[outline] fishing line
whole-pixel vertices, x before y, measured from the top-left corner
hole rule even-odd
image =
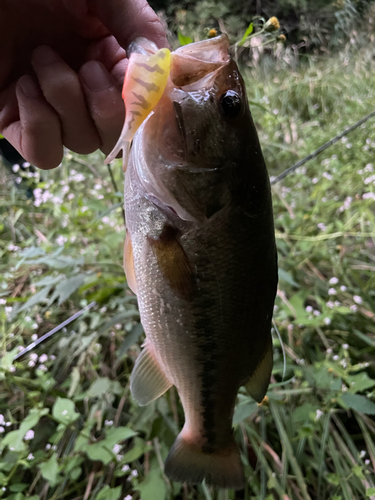
[[[94,307],[97,303],[93,301],[82,309],[74,314],[66,320],[45,334],[37,340],[28,345],[27,347],[17,354],[13,359],[16,360],[24,356],[24,355],[32,350],[64,327],[79,317],[85,312]]]
[[[286,354],[283,341],[282,340],[280,333],[274,320],[272,320],[272,322],[276,332],[281,345],[283,356],[283,369],[282,380],[284,380],[286,371]]]
[[[350,127],[346,129],[338,135],[318,148],[318,149],[308,155],[287,169],[270,182],[271,186],[272,185],[276,184],[298,168],[300,167],[310,160],[314,158],[319,154],[329,147],[364,123],[371,118],[375,116],[375,110]]]

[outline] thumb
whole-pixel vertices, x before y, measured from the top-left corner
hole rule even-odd
[[[114,35],[120,45],[126,49],[133,40],[138,37],[144,37],[152,41],[160,48],[168,46],[165,31],[160,20],[154,11],[147,2],[146,0],[89,0],[89,3],[106,28]]]

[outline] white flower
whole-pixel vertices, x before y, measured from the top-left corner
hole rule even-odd
[[[27,460],[33,460],[34,459],[34,455],[31,453],[27,456]]]
[[[3,433],[5,430],[6,429],[2,426],[0,426],[0,433]]]
[[[341,285],[343,286],[340,286],[340,290],[344,292],[348,289],[347,288],[345,285]]]
[[[105,306],[103,307],[98,311],[103,314],[104,313],[108,310],[107,309]]]
[[[38,369],[44,372],[48,371],[47,367],[43,364],[42,364],[38,366]]]
[[[366,459],[365,461],[365,465],[370,465],[370,463],[371,463],[369,459]]]
[[[95,190],[97,190],[101,189],[102,185],[101,187],[101,184],[95,184],[94,187]]]
[[[20,249],[20,247],[13,244],[9,244],[7,248],[9,252],[10,251],[16,251]]]
[[[128,464],[124,464],[126,465],[123,465],[122,470],[124,472],[128,472],[130,470],[130,466]]]
[[[325,172],[321,175],[324,175],[322,176],[329,180],[332,180],[332,175],[327,172]]]
[[[311,313],[313,312],[313,307],[309,305],[306,307],[306,312]]]
[[[343,349],[347,350],[348,348],[349,350],[349,345],[346,343],[342,345]]]
[[[323,412],[322,411],[318,409],[316,412],[315,421],[319,420],[323,415],[325,413]]]
[[[67,410],[63,410],[61,414],[65,416],[66,414],[67,416],[68,411]]]
[[[339,281],[337,277],[332,277],[329,281],[330,284],[332,285],[336,285]]]
[[[39,357],[39,362],[41,363],[45,363],[48,359],[48,357],[45,353],[43,354]]]
[[[74,193],[70,193],[67,197],[67,198],[70,202],[73,198],[74,200],[75,195]]]
[[[352,201],[352,197],[348,196],[345,200],[343,205],[339,208],[339,211],[342,212],[350,207]]]
[[[38,335],[37,334],[33,334],[31,337],[31,340],[34,341],[38,340]]]
[[[350,306],[350,310],[353,312],[357,312],[358,308],[358,306],[354,304]]]
[[[320,231],[325,231],[327,230],[327,226],[322,222],[317,224],[318,229],[322,230]]]
[[[24,438],[25,441],[28,441],[33,439],[34,437],[34,431],[32,430],[28,430],[25,435]]]
[[[20,165],[18,164],[14,164],[12,167],[13,172],[16,173],[19,171],[20,167]]]
[[[0,305],[5,305],[6,303],[6,299],[0,298]]]
[[[50,450],[51,448],[51,444],[49,443],[47,443],[45,447],[45,450]]]
[[[5,425],[5,420],[3,415],[1,413],[0,415],[0,425]]]
[[[130,494],[125,497],[124,496],[124,500],[132,500],[132,496]]]
[[[331,323],[331,319],[327,317],[324,319],[324,323],[327,325],[330,325]]]
[[[333,350],[332,352],[332,348],[328,348],[326,351],[326,353],[330,355],[331,353],[332,355]]]
[[[135,469],[131,471],[131,476],[134,477],[138,477],[138,471]]]
[[[35,361],[31,360],[28,362],[28,366],[32,368],[33,367],[35,366]]]
[[[335,305],[333,301],[329,301],[326,303],[327,307],[332,308],[330,309],[334,308]]]
[[[361,452],[359,454],[360,458],[364,458],[366,456],[366,452],[365,450],[361,450]]]
[[[335,288],[331,288],[328,290],[328,294],[331,295],[335,295],[337,292]]]
[[[360,296],[356,295],[355,296],[354,294],[353,299],[356,304],[362,304],[362,298]]]
[[[311,182],[314,184],[318,183],[319,179],[316,177],[314,177]]]
[[[332,359],[335,361],[338,361],[339,360],[339,356],[338,355],[334,355]]]
[[[112,426],[113,424],[113,420],[105,420],[104,424],[107,426]]]
[[[56,239],[56,243],[60,246],[62,246],[67,242],[67,238],[61,235],[59,235]]]
[[[115,444],[112,450],[114,454],[118,454],[120,451],[122,447],[120,446],[122,445],[116,444]]]

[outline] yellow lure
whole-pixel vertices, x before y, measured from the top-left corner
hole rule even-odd
[[[108,156],[105,163],[111,162],[117,155],[122,148],[123,152],[123,169],[126,170],[130,146],[132,140],[137,130],[157,104],[162,96],[164,92],[170,72],[171,54],[169,50],[164,48],[151,55],[136,53],[131,54],[124,80],[122,95],[124,102],[126,111],[125,122],[119,139],[111,153]]]

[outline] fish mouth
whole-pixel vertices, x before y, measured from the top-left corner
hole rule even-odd
[[[212,39],[201,41],[181,47],[174,52],[171,64],[170,76],[171,80],[176,87],[181,87],[185,88],[193,85],[198,82],[200,87],[209,85],[209,81],[211,82],[214,73],[230,61],[229,48],[229,41],[226,33]],[[208,78],[207,82],[201,81]]]

